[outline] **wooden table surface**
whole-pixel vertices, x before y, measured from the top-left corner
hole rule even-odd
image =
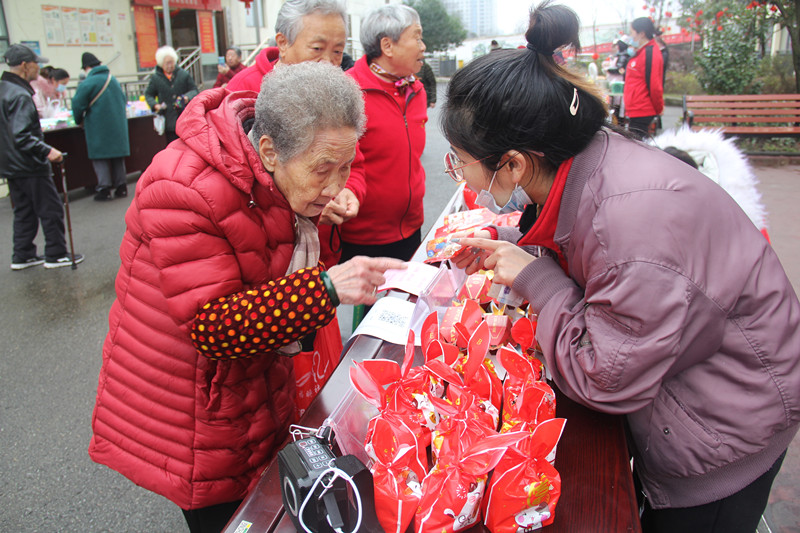
[[[567,423],[557,449],[556,467],[562,478],[562,494],[556,509],[554,523],[542,529],[546,533],[641,532],[638,516],[622,418],[594,412],[570,400],[557,391],[557,416],[567,418]],[[404,347],[361,335],[349,346],[341,363],[299,424],[310,427],[319,427],[340,402],[350,386],[348,370],[352,362],[372,358],[385,358],[402,361]],[[277,461],[273,459],[256,487],[247,497],[227,526],[223,533],[234,533],[243,522],[251,523],[248,533],[274,532],[279,533],[295,531],[293,524],[283,512]],[[468,532],[480,532],[486,529],[482,526],[475,526]],[[416,364],[420,363],[421,356],[418,352]]]

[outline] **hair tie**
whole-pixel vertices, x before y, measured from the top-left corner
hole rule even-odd
[[[538,53],[538,50],[532,45],[533,44],[529,42],[526,44],[526,48],[536,53]]]

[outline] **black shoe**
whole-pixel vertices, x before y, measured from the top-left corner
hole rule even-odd
[[[112,200],[112,198],[111,191],[107,189],[97,191],[94,197],[95,202],[96,201],[108,201]]]
[[[128,196],[128,192],[127,185],[124,184],[116,188],[114,195],[117,198],[124,198]]]
[[[13,258],[12,259],[11,269],[16,271],[25,269],[43,264],[45,262],[44,258],[39,256],[35,256],[23,261],[19,261]]]
[[[47,269],[52,269],[69,266],[73,265],[73,259],[70,254],[66,254],[63,256],[58,258],[50,259],[46,259],[44,266]],[[80,254],[74,254],[74,263],[78,264],[84,261],[84,256]]]

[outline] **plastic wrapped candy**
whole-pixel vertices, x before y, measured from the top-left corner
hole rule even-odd
[[[508,398],[503,407],[501,432],[519,431],[518,424],[524,424],[531,427],[555,417],[555,395],[551,387],[546,382],[536,381],[524,385],[518,395]]]
[[[422,485],[422,495],[415,519],[415,532],[420,533],[452,533],[464,530],[480,520],[480,508],[488,474],[497,464],[510,447],[529,435],[525,432],[489,436],[470,446],[458,460],[449,464],[437,463],[424,479]]]
[[[377,417],[374,424],[371,442],[376,459],[371,469],[374,483],[375,506],[379,521],[385,532],[404,533],[412,521],[421,498],[421,482],[427,473],[424,447],[420,445],[413,432],[404,423]]]
[[[488,295],[488,291],[492,284],[491,280],[493,276],[493,272],[480,271],[468,276],[464,282],[458,294],[458,299],[462,301],[467,300],[475,300],[481,305],[485,305],[492,301]]]
[[[515,533],[534,530],[553,523],[555,509],[561,493],[561,480],[558,472],[553,465],[556,447],[564,428],[565,419],[552,419],[539,424],[527,438],[508,451],[498,464],[493,473],[485,502],[484,523],[492,533]]]
[[[432,454],[437,464],[441,463],[448,464],[456,460],[463,455],[465,449],[489,436],[497,434],[497,419],[478,405],[475,396],[465,389],[452,384],[448,389],[448,400],[438,399],[432,399],[437,410],[441,415],[440,420],[432,434],[431,443]]]
[[[430,431],[437,425],[438,417],[429,400],[431,385],[430,373],[423,367],[412,368],[414,353],[414,332],[410,331],[404,359],[402,366],[393,361],[380,359],[366,360],[355,364],[350,369],[350,378],[355,389],[382,414],[390,413],[408,424],[426,447],[430,441]]]
[[[450,307],[445,310],[444,317],[440,326],[440,334],[443,341],[457,345],[463,349],[467,347],[463,343],[463,335],[460,339],[455,326],[459,323],[470,334],[474,331],[481,322],[483,312],[477,301],[473,300],[466,300],[460,305]]]

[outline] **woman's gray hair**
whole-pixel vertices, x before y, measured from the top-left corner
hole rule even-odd
[[[176,63],[177,67],[178,59],[178,55],[176,51],[173,47],[169,46],[163,46],[158,48],[155,55],[156,62],[158,66],[163,68],[163,63],[168,57],[172,57]]]
[[[259,140],[265,135],[271,138],[280,161],[284,163],[309,149],[317,132],[328,129],[353,128],[359,138],[364,133],[366,121],[363,98],[359,84],[339,68],[325,62],[304,62],[291,65],[280,65],[264,77],[255,107],[255,118],[249,137],[254,147],[258,150]]]
[[[388,36],[392,42],[397,42],[405,30],[414,24],[420,24],[419,14],[411,7],[401,4],[389,4],[372,11],[367,16],[361,23],[360,39],[368,60],[382,56],[381,39]]]
[[[278,13],[275,25],[275,32],[283,34],[288,39],[289,46],[293,45],[298,35],[302,30],[302,18],[307,15],[317,12],[323,15],[336,14],[342,17],[345,27],[345,32],[347,32],[347,16],[345,3],[341,0],[287,0],[282,6]]]

